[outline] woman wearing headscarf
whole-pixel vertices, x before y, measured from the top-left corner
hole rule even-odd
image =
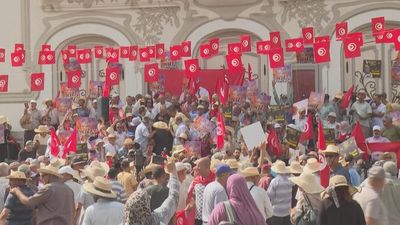
[[[345,177],[341,175],[337,175],[330,178],[329,186],[323,194],[323,200],[319,212],[318,220],[317,221],[317,225],[365,225],[366,223],[363,211],[360,205],[356,201],[352,199],[351,193],[358,191],[356,189],[348,185],[347,181]]]
[[[171,159],[166,165],[166,169],[170,176],[168,187],[169,187],[169,194],[166,200],[162,204],[159,208],[157,208],[152,212],[150,208],[150,196],[146,190],[138,190],[130,195],[125,205],[123,223],[122,221],[121,225],[166,225],[171,219],[174,215],[178,204],[179,194],[179,182],[176,169],[175,164]]]
[[[234,222],[238,225],[265,225],[266,223],[262,215],[258,209],[254,200],[251,195],[244,178],[238,174],[234,174],[229,177],[227,183],[227,193],[229,198],[229,202],[234,212],[236,221]],[[228,217],[225,208],[224,203],[219,203],[213,210],[208,223],[210,225],[217,225],[223,221],[228,221]]]
[[[297,203],[292,210],[290,215],[292,224],[298,224],[302,216],[309,210],[313,210],[317,211],[320,208],[322,200],[320,196],[321,193],[324,189],[318,182],[315,177],[312,173],[305,171],[301,175],[297,177],[292,177],[288,179],[298,186]]]

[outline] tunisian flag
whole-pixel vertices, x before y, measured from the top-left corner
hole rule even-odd
[[[219,99],[220,100],[222,105],[225,105],[228,98],[229,92],[229,82],[226,76],[226,74],[223,79],[219,79],[217,82],[217,91],[216,89]]]
[[[270,128],[268,132],[269,136],[268,134],[267,142],[267,146],[271,151],[274,154],[278,157],[281,157],[282,153],[282,148],[280,144],[279,143],[278,137],[276,133],[274,128]]]
[[[76,129],[74,129],[71,135],[67,140],[64,145],[64,148],[62,158],[65,159],[68,154],[72,152],[76,153],[77,149],[77,133]]]
[[[397,142],[381,143],[366,143],[366,146],[371,153],[374,152],[392,152],[396,153],[397,159],[397,166],[399,169],[400,165],[400,143],[398,140]]]
[[[329,186],[330,170],[329,166],[327,164],[324,154],[319,154],[320,172],[320,181],[322,186],[326,188],[327,187]],[[320,152],[326,149],[326,144],[323,129],[322,122],[320,119],[318,122],[318,138],[317,147],[319,152]]]
[[[58,157],[59,151],[60,142],[58,138],[54,129],[52,128],[50,132],[51,134],[51,145],[50,143],[51,151],[51,155],[55,156],[53,157]]]
[[[312,117],[311,113],[309,113],[307,119],[306,123],[305,123],[303,132],[301,136],[300,137],[300,142],[301,142],[315,138],[314,137],[314,129],[312,121]]]
[[[364,153],[363,155],[362,153],[362,157],[364,160],[368,160],[368,149],[365,143],[365,139],[366,139],[362,131],[360,123],[357,121],[350,136],[350,137],[354,137],[357,145]]]
[[[217,149],[222,149],[224,145],[225,133],[225,126],[222,113],[221,112],[220,108],[218,108],[218,112],[217,129]]]
[[[350,103],[353,92],[354,86],[353,84],[343,96],[340,106],[340,107],[344,109],[348,107]]]

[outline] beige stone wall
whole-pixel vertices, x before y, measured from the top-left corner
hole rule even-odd
[[[0,23],[3,33],[0,37],[0,47],[7,49],[7,63],[0,63],[0,74],[9,74],[10,80],[9,94],[0,94],[1,114],[8,116],[16,131],[21,129],[17,122],[23,109],[23,102],[34,98],[41,102],[46,98],[56,96],[62,70],[62,63],[40,66],[36,64],[39,49],[43,43],[50,43],[59,57],[61,49],[70,44],[76,44],[80,47],[90,47],[97,44],[118,46],[135,44],[142,45],[164,42],[167,47],[185,40],[192,40],[193,57],[200,55],[198,49],[201,43],[206,41],[211,37],[221,37],[221,55],[200,62],[203,68],[218,68],[224,64],[223,56],[228,42],[237,41],[239,35],[247,33],[252,34],[253,50],[257,40],[268,39],[270,31],[281,31],[282,39],[300,37],[302,26],[313,26],[317,35],[331,35],[331,63],[323,65],[305,64],[301,65],[295,64],[295,57],[292,52],[285,55],[286,63],[292,63],[295,68],[311,69],[317,71],[315,90],[332,94],[339,90],[345,90],[354,83],[358,84],[358,79],[353,75],[355,71],[362,70],[362,59],[382,59],[384,76],[379,79],[372,79],[376,84],[370,92],[386,91],[391,97],[392,89],[390,75],[390,62],[397,54],[390,45],[376,45],[371,36],[365,38],[366,43],[362,50],[362,57],[352,60],[344,60],[341,43],[335,41],[334,32],[336,22],[348,20],[350,32],[363,30],[365,34],[370,34],[370,17],[385,16],[389,27],[399,26],[400,1],[379,0],[211,0],[31,0],[3,0],[0,9],[1,18]],[[122,60],[125,76],[119,91],[122,97],[146,91],[142,76],[143,64]],[[272,72],[269,68],[267,57],[247,52],[243,57],[244,64],[251,62],[254,73],[259,74],[259,86],[263,91],[271,92],[271,80]],[[23,42],[27,51],[27,62],[23,68],[11,68],[9,58],[10,50],[16,42]],[[46,88],[41,94],[29,92],[29,73],[41,71],[46,73]],[[99,79],[99,71],[105,67],[103,60],[95,60],[92,64],[85,67],[86,76],[83,80],[82,90],[91,79]],[[286,92],[286,83],[278,87],[279,91]]]

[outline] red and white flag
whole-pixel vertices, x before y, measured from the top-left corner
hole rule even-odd
[[[252,77],[253,74],[252,69],[250,63],[248,63],[248,81],[252,81],[253,79],[253,75]]]
[[[217,149],[222,149],[224,145],[225,133],[226,133],[224,121],[224,117],[221,112],[221,110],[222,109],[218,108],[217,129]]]
[[[14,46],[14,52],[16,52],[25,51],[24,46],[24,44],[20,43],[15,43]]]
[[[307,28],[302,28],[303,41],[305,45],[309,44],[313,44],[314,42],[314,28],[312,27],[305,27]]]
[[[213,38],[209,40],[209,46],[211,55],[215,55],[219,54],[219,38]]]
[[[281,48],[277,48],[275,49],[271,49],[269,52],[270,69],[271,68],[280,68],[284,66],[284,60],[283,49]]]
[[[319,42],[313,44],[314,58],[315,63],[323,63],[330,62],[330,43],[328,42]]]
[[[211,45],[207,43],[208,44],[204,44],[200,45],[200,56],[203,58],[209,58],[214,55],[212,54],[211,49]]]
[[[228,46],[228,54],[241,54],[241,52],[242,44],[240,43],[229,43]]]
[[[130,52],[129,46],[121,46],[120,49],[120,58],[129,58]]]
[[[199,68],[199,63],[198,59],[189,59],[184,61],[185,67],[185,74],[187,78],[196,78],[199,76],[199,72],[200,66]]]
[[[155,58],[156,56],[156,47],[154,46],[148,46],[148,51],[150,59],[151,58]]]
[[[363,33],[361,32],[355,32],[353,33],[348,33],[346,37],[346,39],[354,39],[354,41],[355,41],[361,46],[362,46],[364,42],[363,41]]]
[[[144,48],[139,48],[140,63],[141,62],[146,62],[150,61],[150,55],[149,57],[148,47],[142,47]]]
[[[289,39],[285,40],[285,45],[287,53],[288,52],[303,52],[304,50],[303,38],[295,38],[293,39]]]
[[[346,109],[349,105],[351,101],[352,95],[353,95],[354,85],[352,85],[344,95],[343,95],[340,106],[341,108]]]
[[[257,54],[268,54],[270,49],[271,49],[271,41],[258,41],[257,43],[256,41]]]
[[[91,53],[91,49],[87,48],[89,49],[78,49],[77,52],[77,56],[78,56],[77,60],[79,64],[88,64],[92,62]]]
[[[151,83],[152,82],[157,82],[159,78],[158,76],[159,74],[159,70],[158,63],[149,63],[151,64],[146,64],[144,68],[144,78],[145,82]]]
[[[347,38],[343,40],[344,49],[345,57],[346,58],[353,58],[361,56],[361,47],[357,38]]]
[[[164,59],[165,57],[165,47],[164,43],[160,43],[155,45],[156,51],[155,49],[156,53],[156,59]]]
[[[274,128],[270,128],[268,131],[267,144],[267,146],[271,151],[274,154],[279,158],[282,156],[282,148],[279,142],[277,134]]]
[[[182,46],[180,45],[175,45],[170,47],[170,58],[172,61],[176,61],[181,59]]]
[[[51,45],[48,44],[44,44],[41,46],[41,50],[44,51],[51,51]]]
[[[394,42],[393,40],[395,48],[397,51],[400,51],[400,29],[396,29],[394,33]]]
[[[237,73],[243,71],[243,67],[241,57],[241,55],[237,54],[228,54],[230,55],[226,55],[226,60],[229,72],[232,73]]]
[[[314,128],[312,120],[312,114],[310,113],[308,113],[308,115],[306,123],[304,124],[304,128],[299,141],[301,142],[305,142],[303,141],[314,139]]]
[[[13,67],[21,67],[23,65],[24,59],[24,53],[23,51],[19,51],[17,52],[12,52],[10,56],[11,58],[11,62]]]
[[[251,52],[251,36],[249,35],[242,35],[240,38],[241,48],[241,52]]]
[[[77,71],[68,71],[67,74],[68,79],[67,83],[67,87],[72,88],[80,88],[81,84],[81,73],[83,73],[79,70],[75,70]]]
[[[182,48],[181,55],[183,57],[191,57],[191,41],[185,41],[181,43],[181,50]]]
[[[106,62],[108,63],[112,62],[114,63],[118,63],[119,59],[119,49],[115,48],[116,49],[112,48],[106,48]]]
[[[320,180],[321,186],[326,187],[324,188],[328,187],[329,183],[330,173],[330,169],[328,165],[327,164],[324,154],[319,154],[320,172]],[[326,147],[325,135],[324,137],[323,126],[321,120],[319,120],[318,123],[318,137],[317,146],[319,153],[324,150],[325,150],[327,146]]]
[[[395,39],[395,34],[396,30],[394,29],[388,29],[390,30],[385,30],[383,33],[383,43],[394,43]]]
[[[34,73],[32,74],[31,75],[31,80],[30,78],[31,87],[31,91],[40,91],[44,90],[44,73]]]
[[[61,52],[62,56],[63,64],[65,64],[69,63],[70,59],[70,55],[68,50],[62,50]]]
[[[224,75],[224,78],[218,80],[217,83],[217,93],[220,101],[222,105],[225,105],[227,101],[229,93],[229,82],[226,75]]]
[[[103,46],[95,46],[94,48],[94,52],[95,58],[103,58]]]
[[[76,56],[77,52],[76,53],[77,48],[76,45],[70,45],[68,46],[67,47],[68,52],[69,50],[70,57],[75,58],[76,58],[77,54]]]
[[[8,75],[0,75],[0,92],[8,92]]]
[[[119,85],[120,79],[119,80],[120,71],[119,67],[107,67],[106,70],[106,82],[109,86],[118,85]]]
[[[76,153],[77,149],[77,131],[78,130],[74,129],[71,135],[66,141],[64,144],[63,153],[62,158],[64,159],[66,158],[68,154],[72,153]]]
[[[50,64],[54,64],[55,62],[55,51],[43,51],[43,50],[39,52],[38,63],[39,65]]]
[[[368,160],[368,149],[365,140],[366,139],[361,127],[359,121],[357,121],[350,136],[350,137],[354,137],[354,139],[357,145],[357,147],[361,149],[364,153],[363,155],[362,153],[362,157],[364,160]]]
[[[5,53],[5,49],[4,48],[0,48],[0,62],[5,62],[5,58],[6,54]]]
[[[129,50],[130,49],[129,61],[136,61],[137,59],[138,50],[138,46],[134,45],[136,46],[130,46]]]
[[[328,36],[316,36],[318,37],[314,37],[314,43],[327,42],[331,43],[330,42],[330,37]]]
[[[50,130],[51,136],[50,144],[51,150],[50,152],[52,156],[57,157],[58,157],[60,149],[61,148],[59,148],[61,144],[59,139],[54,129],[55,128],[51,128]]]
[[[269,47],[274,48],[281,48],[281,41],[280,32],[278,31],[274,31],[276,32],[272,32],[268,33],[270,34],[270,42],[271,46]]]
[[[340,23],[336,23],[336,31],[335,29],[336,36],[336,40],[340,41],[347,36],[348,32],[348,23],[346,22],[342,22]]]
[[[372,18],[371,21],[372,31],[373,35],[376,35],[383,32],[385,29],[385,18],[383,17],[375,17],[377,18]]]

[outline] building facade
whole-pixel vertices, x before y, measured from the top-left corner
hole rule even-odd
[[[165,44],[167,50],[170,46],[189,39],[192,43],[192,56],[200,58],[199,46],[213,37],[220,37],[220,55],[201,61],[201,68],[221,68],[225,63],[225,56],[228,43],[237,42],[242,34],[251,34],[253,52],[243,54],[243,64],[251,63],[261,90],[272,95],[272,74],[267,57],[255,53],[255,41],[268,40],[270,31],[280,31],[282,39],[301,37],[301,27],[313,26],[316,36],[328,35],[331,40],[331,62],[319,65],[312,63],[297,63],[296,55],[292,53],[285,53],[285,64],[292,64],[293,81],[289,83],[280,83],[276,86],[278,93],[285,93],[288,88],[293,88],[296,100],[308,94],[310,90],[331,94],[348,89],[353,83],[359,88],[366,88],[369,94],[387,92],[389,101],[395,97],[400,89],[390,76],[392,61],[398,57],[393,45],[385,44],[376,44],[371,32],[370,18],[385,16],[387,28],[400,27],[400,2],[387,0],[205,0],[13,0],[2,1],[0,26],[4,32],[0,37],[0,47],[6,49],[6,63],[0,63],[0,74],[9,74],[9,92],[0,94],[1,114],[7,116],[15,131],[21,130],[18,121],[23,112],[24,103],[35,98],[40,105],[46,98],[55,98],[59,90],[59,83],[66,80],[60,52],[69,45],[75,45],[79,48],[92,48],[97,45],[108,46],[151,45],[161,42]],[[118,91],[122,97],[146,92],[147,88],[143,78],[143,63],[121,59],[123,74]],[[344,58],[343,43],[336,41],[334,24],[347,20],[350,32],[362,31],[364,35],[364,44],[361,57],[348,60]],[[80,93],[85,96],[90,80],[104,80],[105,60],[93,58],[93,63],[82,65],[84,71]],[[24,43],[26,52],[26,62],[23,67],[11,67],[9,55],[15,43]],[[37,65],[38,55],[42,44],[50,44],[56,52],[56,65]],[[382,75],[377,78],[362,73],[364,59],[381,60]],[[30,91],[30,73],[45,72],[45,90],[39,93]]]

